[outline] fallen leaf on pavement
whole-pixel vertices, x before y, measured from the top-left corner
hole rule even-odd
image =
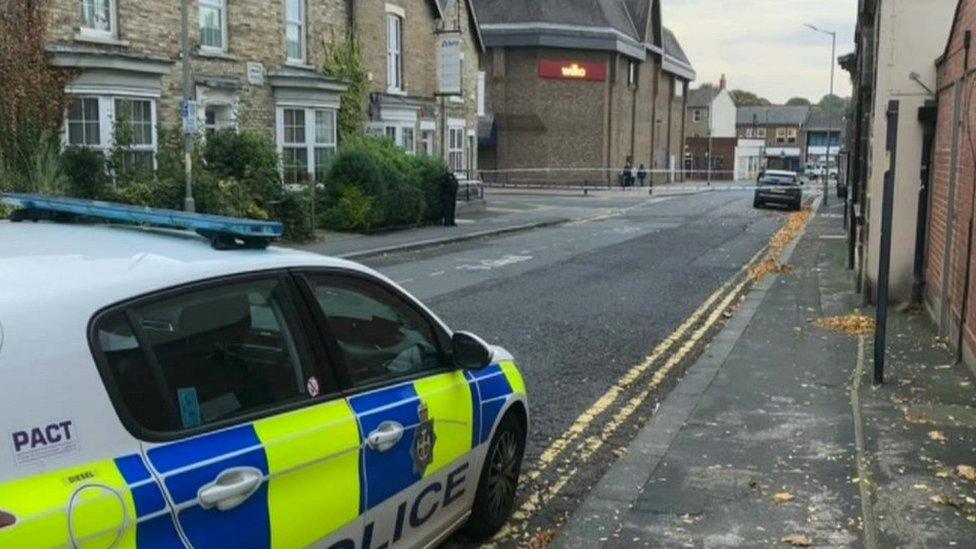
[[[530,549],[545,549],[550,544],[554,537],[555,532],[551,530],[547,530],[536,533],[529,541],[527,545]]]
[[[773,498],[776,503],[784,503],[792,501],[796,498],[794,495],[788,492],[780,492],[775,494],[774,494]]]
[[[960,477],[972,481],[976,482],[976,470],[973,466],[965,465],[958,465],[956,468],[956,474]]]
[[[947,506],[956,508],[957,509],[961,509],[964,507],[965,503],[961,500],[942,494],[938,494],[929,498],[934,504]]]
[[[939,471],[934,475],[939,478],[948,478],[949,474],[947,471]]]
[[[781,538],[781,542],[789,544],[795,547],[808,547],[812,545],[812,541],[810,537],[805,535],[799,534],[794,534],[796,535],[791,535]]]
[[[923,483],[919,483],[912,486],[916,489],[919,490],[926,490],[930,487]]]
[[[946,442],[947,440],[946,436],[940,431],[935,430],[928,433],[928,438],[933,441],[940,442]]]
[[[751,269],[749,274],[753,282],[757,282],[767,276],[775,274],[790,274],[793,272],[793,268],[788,265],[782,264],[772,259],[766,259]]]
[[[850,335],[867,335],[873,333],[875,329],[875,319],[861,314],[856,313],[844,316],[828,317],[818,319],[814,321],[814,325],[823,329],[840,331]]]

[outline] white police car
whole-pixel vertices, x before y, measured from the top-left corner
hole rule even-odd
[[[489,536],[504,523],[512,508],[527,430],[525,385],[509,353],[464,332],[452,332],[425,307],[380,274],[350,262],[276,248],[215,251],[203,239],[189,233],[115,225],[0,221],[0,547],[298,547],[367,548],[434,545],[463,525],[475,536]],[[80,201],[36,201],[21,196],[21,219],[70,217]],[[217,243],[232,244],[236,237],[219,232],[228,219],[197,216],[171,225],[196,229]],[[100,204],[102,217],[139,217],[123,208]],[[260,240],[235,239],[248,248]]]

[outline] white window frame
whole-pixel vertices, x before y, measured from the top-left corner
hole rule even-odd
[[[766,128],[757,128],[756,132],[756,136],[760,138],[765,138],[766,136]]]
[[[157,98],[152,96],[120,94],[105,95],[90,93],[83,93],[69,92],[68,100],[76,99],[96,99],[98,103],[99,145],[71,144],[69,138],[68,106],[65,107],[64,120],[62,127],[62,147],[76,146],[99,151],[107,155],[114,147],[114,129],[117,100],[125,100],[148,101],[150,105],[151,143],[147,144],[132,145],[130,149],[135,152],[152,152],[152,166],[155,171],[157,166],[158,146],[158,129]]]
[[[200,47],[202,51],[209,52],[226,53],[228,50],[228,41],[227,0],[199,0]],[[204,28],[203,23],[203,7],[214,8],[219,14],[220,20],[221,44],[218,46],[207,45],[203,44],[203,32]]]
[[[397,147],[402,149],[409,154],[416,154],[418,151],[419,133],[414,122],[390,121],[380,121],[372,123],[368,131],[369,134],[384,138],[391,139]]]
[[[284,0],[284,14],[285,30],[284,28],[286,62],[294,64],[304,64],[307,59],[307,6],[305,0]],[[288,28],[291,26],[297,26],[299,30],[300,57],[291,57],[288,46]],[[300,17],[297,21],[289,19],[288,7],[290,2],[297,2],[300,9]]]
[[[477,85],[476,89],[477,97],[477,112],[478,116],[482,116],[486,115],[486,71],[478,71],[477,76]]]
[[[445,157],[449,167],[453,171],[457,173],[463,173],[466,167],[466,152],[465,144],[466,140],[465,123],[463,119],[449,119],[448,123],[446,156]]]
[[[103,30],[86,26],[85,21],[85,4],[89,2],[94,2],[98,0],[81,0],[80,4],[81,8],[81,23],[79,31],[82,35],[87,36],[106,38],[115,38],[117,35],[117,11],[116,0],[108,0],[109,18],[109,30]]]
[[[698,123],[702,122],[702,109],[695,108],[697,109],[693,109],[692,115],[693,119],[693,122]]]
[[[332,107],[328,107],[309,105],[279,104],[276,108],[276,143],[279,155],[283,158],[284,150],[304,148],[306,152],[306,172],[308,176],[308,181],[321,181],[326,173],[316,173],[316,151],[320,149],[327,149],[332,151],[333,157],[337,151],[337,110]],[[304,115],[304,142],[285,142],[285,114],[286,110],[302,111]],[[321,113],[331,117],[331,135],[327,136],[324,141],[318,141],[316,129],[317,118]],[[282,173],[284,176],[284,166],[282,162]]]
[[[745,129],[745,133],[744,134],[746,138],[752,138],[753,136],[753,128],[750,127]]]
[[[405,92],[404,63],[404,46],[405,12],[396,6],[386,5],[386,34],[387,56],[387,83],[388,93],[401,94]]]

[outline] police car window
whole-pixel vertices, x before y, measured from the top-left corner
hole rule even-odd
[[[103,317],[96,328],[99,346],[105,357],[109,371],[131,416],[144,428],[160,432],[190,429],[317,396],[307,393],[319,384],[310,383],[311,373],[304,368],[291,324],[286,315],[287,299],[277,278],[222,286],[166,298]]]
[[[377,285],[358,279],[334,277],[313,277],[310,281],[314,295],[326,318],[330,332],[340,347],[353,384],[363,385],[389,378],[399,377],[442,368],[445,364],[436,335],[429,321],[415,309],[387,290]]]

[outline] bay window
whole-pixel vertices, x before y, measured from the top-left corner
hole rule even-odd
[[[206,50],[227,52],[227,35],[226,0],[200,0],[199,14],[201,35],[201,47]]]
[[[96,149],[106,153],[116,147],[122,148],[124,167],[152,170],[155,164],[155,153],[157,149],[155,99],[142,97],[128,97],[71,95],[68,100],[65,119],[64,145]]]
[[[306,59],[306,12],[304,0],[285,0],[286,50],[286,58],[288,62],[299,63],[304,63]]]
[[[294,185],[323,180],[336,150],[336,111],[331,109],[308,107],[279,107],[278,112],[279,125],[278,142],[282,155],[283,177],[285,184]]]

